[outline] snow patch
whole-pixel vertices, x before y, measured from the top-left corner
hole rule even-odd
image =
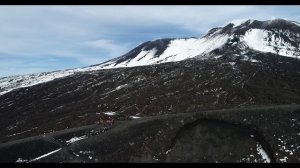
[[[138,119],[142,117],[137,116],[130,116],[129,118],[134,119]]]
[[[119,90],[127,86],[129,84],[123,84],[125,85],[121,85],[115,88],[117,89],[114,90]]]
[[[19,135],[24,133],[29,132],[38,128],[39,127],[34,127],[34,128],[21,132],[8,135],[6,136],[9,137]]]
[[[124,85],[117,86],[116,88],[106,93],[107,94],[114,92],[123,88],[127,86],[128,86],[128,84],[124,84]]]
[[[93,151],[80,151],[78,152],[85,155],[86,154],[93,154],[95,152]]]
[[[85,134],[84,136],[76,137],[71,138],[70,140],[66,141],[67,145],[71,144],[76,142],[87,138],[87,137]]]
[[[262,62],[260,61],[255,59],[251,59],[248,61],[253,62]]]
[[[116,112],[102,112],[105,114],[111,116],[116,115]]]
[[[60,149],[55,150],[43,155],[29,161],[28,160],[28,164],[30,162],[35,161],[48,156],[61,150],[63,148],[58,148]]]
[[[167,154],[171,152],[173,150],[171,149],[168,150],[164,153]]]
[[[4,91],[0,91],[0,96],[5,94],[11,91],[16,89],[21,88],[27,87],[50,81],[55,79],[64,77],[69,75],[74,74],[75,70],[67,70],[63,71],[59,71],[44,73],[39,73],[24,75],[11,76],[2,78],[0,78],[0,89]]]
[[[17,163],[21,163],[28,162],[28,160],[20,158],[17,158],[19,159],[15,162]]]
[[[250,48],[259,51],[264,52],[268,52],[285,56],[297,58],[300,54],[297,48],[293,46],[288,42],[284,41],[284,39],[280,37],[276,37],[274,33],[270,38],[268,34],[272,34],[272,32],[267,30],[257,29],[249,29],[245,34],[245,36],[241,37],[242,41]]]
[[[293,23],[300,27],[300,23],[296,22],[297,21],[292,21],[292,23]]]
[[[287,162],[288,157],[285,156],[283,159],[278,159],[282,162]]]
[[[266,152],[265,151],[260,144],[257,144],[257,150],[258,154],[262,157],[264,163],[270,163],[270,159]]]

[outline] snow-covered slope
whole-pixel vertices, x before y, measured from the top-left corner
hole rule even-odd
[[[296,57],[300,56],[299,43],[300,45],[300,27],[298,23],[293,21],[288,21],[281,19],[276,19],[265,21],[250,20],[236,20],[229,22],[226,26],[212,29],[204,36],[200,38],[172,39],[164,40],[164,39],[147,42],[141,45],[123,56],[111,60],[97,66],[104,68],[128,67],[146,65],[177,61],[195,57],[206,59],[207,54],[216,49],[222,49],[224,45],[229,45],[242,49],[240,50],[250,49],[262,52],[269,52],[281,55],[281,56]]]
[[[253,50],[261,52],[269,52],[277,54],[281,56],[285,56],[297,58],[300,56],[300,23],[293,21],[288,21],[281,19],[275,19],[266,21],[248,20],[235,20],[222,27],[214,28],[210,30],[207,34],[202,37],[196,38],[172,39],[160,39],[143,43],[124,55],[100,64],[88,67],[44,73],[40,73],[27,75],[23,75],[0,78],[0,96],[10,91],[18,88],[31,86],[50,81],[54,79],[71,75],[77,72],[83,72],[104,69],[124,67],[144,66],[169,62],[181,61],[187,59],[196,57],[200,59],[218,58],[214,51],[219,50],[218,54],[231,50],[236,50],[238,55],[243,55],[244,51],[249,50]]]
[[[197,38],[175,39],[170,41],[168,45],[164,49],[163,53],[158,56],[156,54],[158,51],[158,49],[154,47],[149,50],[144,49],[147,47],[142,48],[141,50],[135,57],[127,59],[119,64],[116,60],[112,60],[101,65],[105,68],[128,67],[155,64],[169,62],[179,61],[197,56],[208,53],[213,50],[222,46],[227,42],[229,36],[226,34],[218,34],[210,37]]]
[[[300,56],[299,48],[299,44],[298,46],[294,46],[288,41],[287,41],[282,37],[272,33],[271,31],[259,29],[251,29],[241,38],[250,48],[263,52],[269,52],[278,54],[283,56],[294,57]],[[299,38],[300,38],[299,34],[294,35]]]
[[[67,71],[60,71],[45,73],[40,73],[24,75],[11,76],[2,78],[0,78],[0,96],[15,89],[25,87],[32,86],[41,83],[47,82],[52,80],[58,78],[66,76],[73,74],[73,72],[71,71],[65,70]]]
[[[47,72],[24,75],[11,76],[0,78],[0,96],[11,91],[15,89],[32,86],[38,84],[43,83],[59,78],[65,77],[74,74],[78,72],[85,72],[102,69],[98,66],[93,66],[95,67],[88,67],[72,69],[59,71]]]

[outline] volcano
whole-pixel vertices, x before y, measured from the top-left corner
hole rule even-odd
[[[280,19],[261,21],[249,19],[232,21],[221,27],[213,28],[202,37],[161,39],[145,42],[123,55],[99,64],[81,68],[0,78],[0,142],[0,162],[299,162],[300,150],[300,107],[300,26],[299,22]],[[112,128],[103,132],[98,124],[101,112],[111,116],[117,121]]]

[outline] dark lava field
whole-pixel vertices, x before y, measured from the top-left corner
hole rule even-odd
[[[83,72],[26,88],[20,88],[0,96],[0,162],[215,162],[299,162],[300,154],[300,61],[294,58],[282,57],[273,54],[255,52],[249,54],[259,62],[246,61],[237,56],[233,57],[229,54],[224,54],[221,58],[215,59],[200,60],[196,58],[183,61],[146,66],[100,70],[88,72]],[[108,131],[103,131],[98,123],[100,113],[114,113],[115,124]]]

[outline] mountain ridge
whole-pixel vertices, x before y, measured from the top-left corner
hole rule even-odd
[[[198,37],[182,38],[171,38],[159,39],[142,43],[122,56],[111,59],[102,63],[81,68],[77,68],[58,71],[38,73],[25,75],[19,75],[0,78],[0,96],[13,90],[19,88],[31,86],[82,72],[87,72],[102,69],[119,68],[139,66],[144,66],[169,62],[181,61],[186,59],[195,58],[200,59],[219,58],[223,53],[230,52],[238,55],[244,57],[244,60],[255,61],[244,54],[253,50],[265,53],[270,52],[282,56],[286,56],[294,58],[298,58],[300,55],[300,24],[294,21],[289,21],[282,19],[277,19],[262,21],[250,19],[247,20],[233,21],[222,27],[213,28],[207,32],[204,36],[197,38]]]

